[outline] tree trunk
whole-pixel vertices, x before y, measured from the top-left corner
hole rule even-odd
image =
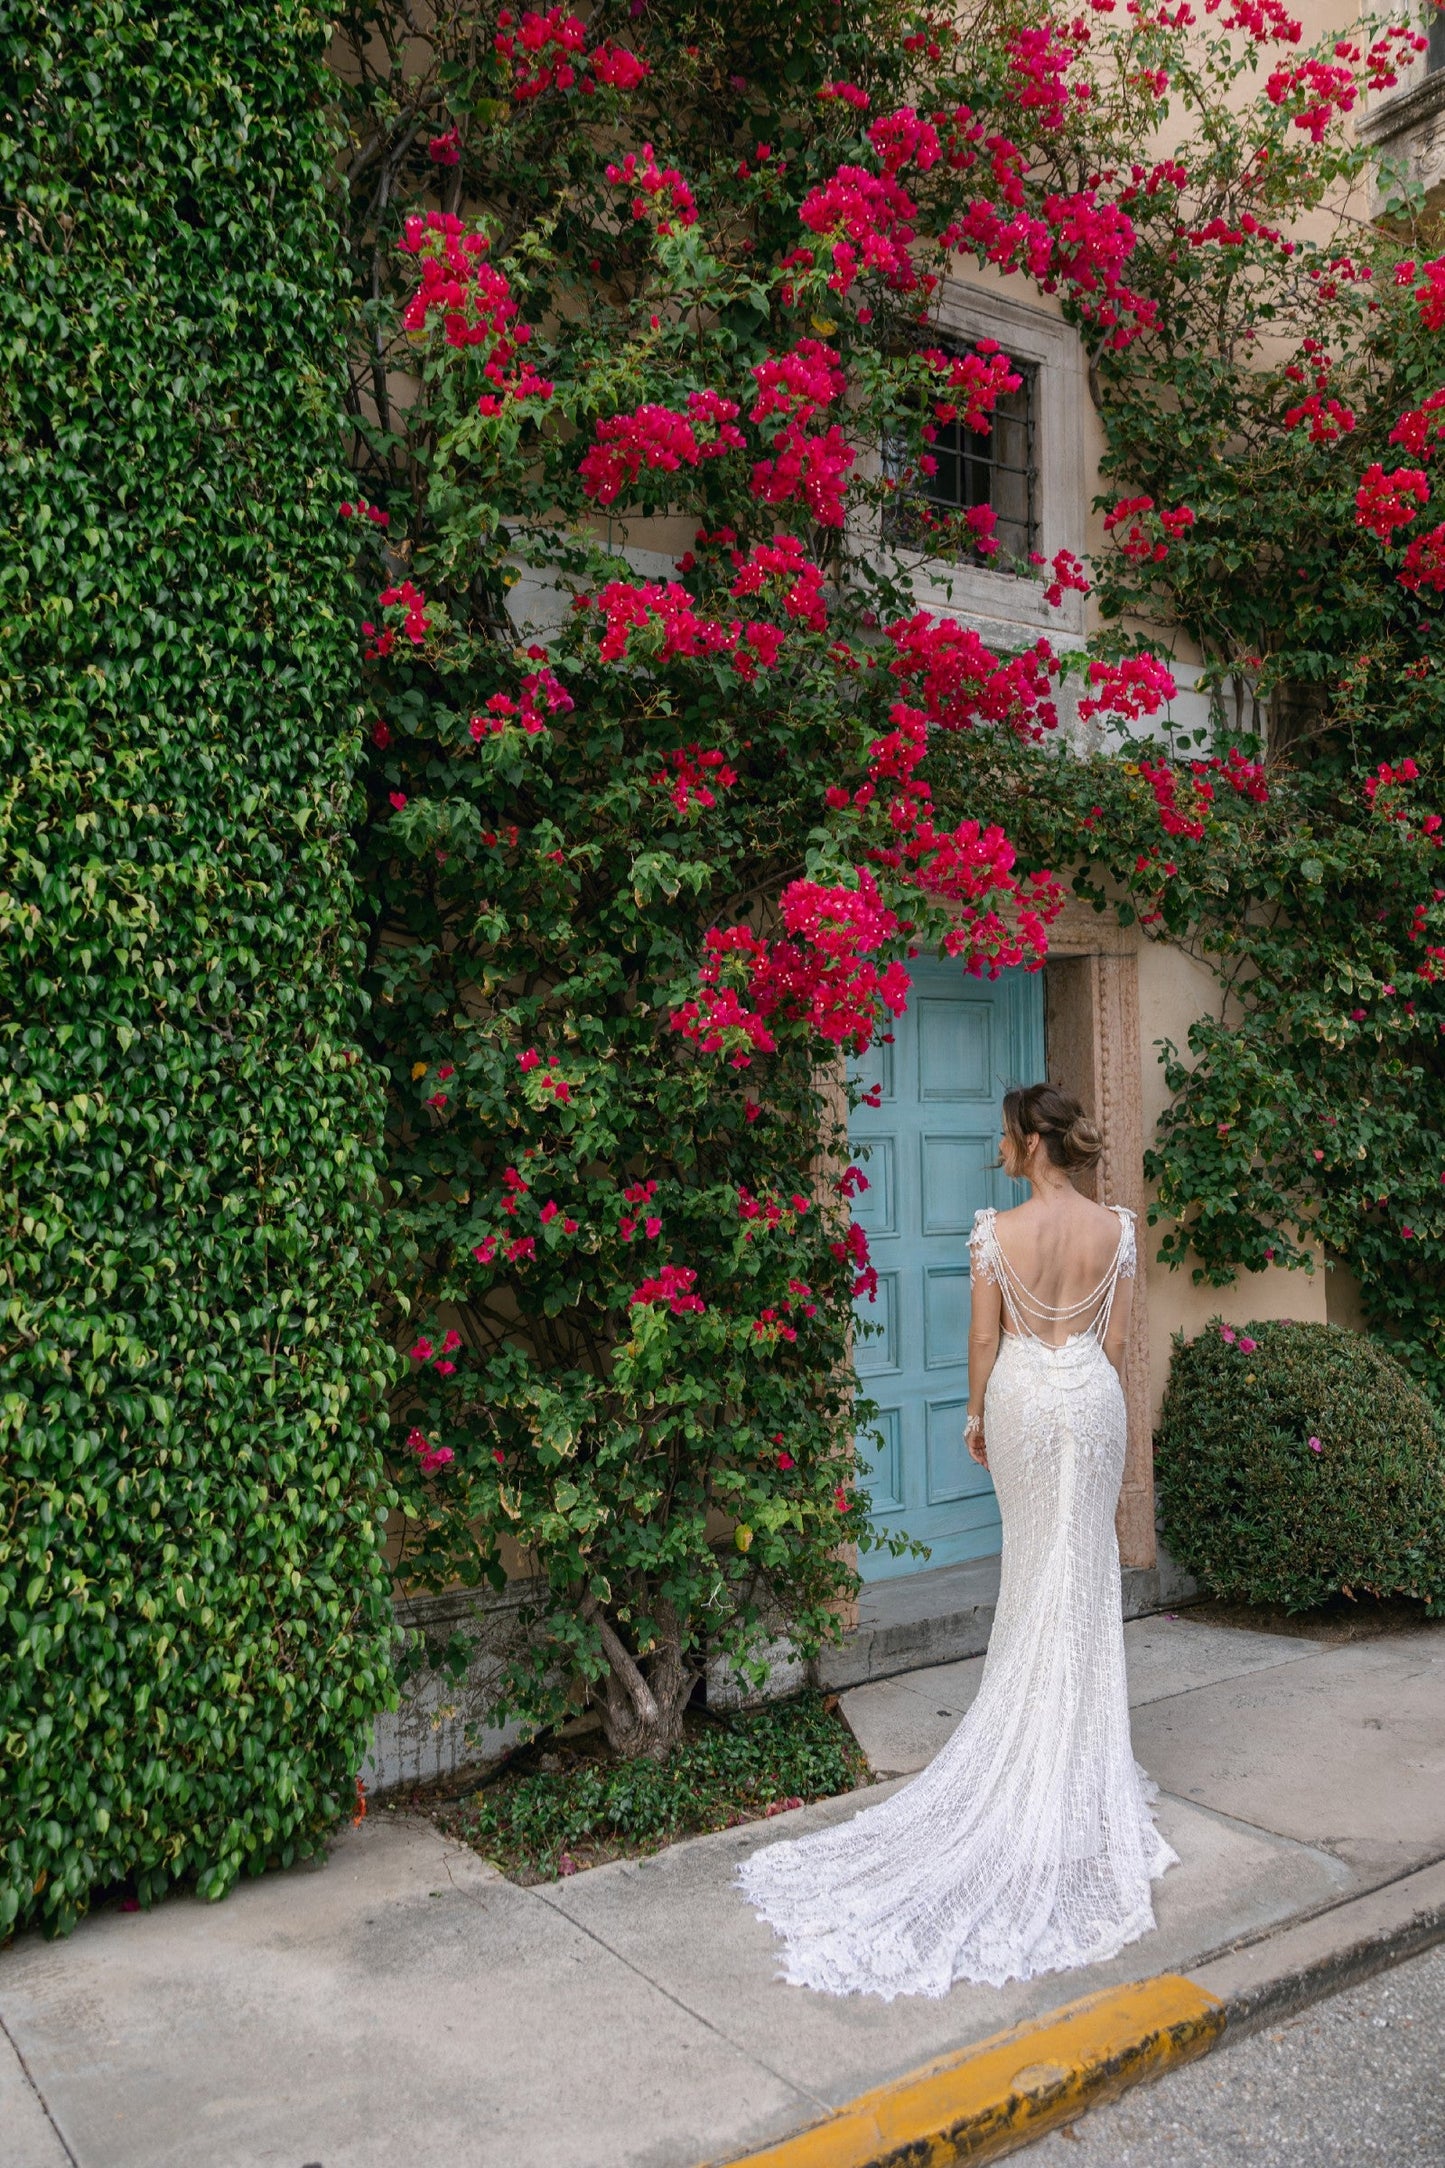
[[[581,1601],[581,1614],[597,1630],[609,1667],[603,1686],[601,1710],[607,1743],[619,1758],[664,1760],[681,1737],[684,1712],[699,1671],[683,1659],[679,1621],[671,1606],[659,1605],[657,1613],[658,1636],[646,1660],[646,1674],[589,1592]]]

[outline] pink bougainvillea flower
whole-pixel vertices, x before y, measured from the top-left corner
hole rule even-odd
[[[705,1309],[704,1301],[693,1292],[697,1276],[694,1269],[664,1265],[656,1276],[644,1280],[628,1299],[631,1306],[649,1306],[665,1301],[672,1313],[679,1316],[690,1312],[703,1313]]]
[[[420,1429],[414,1427],[409,1433],[406,1440],[407,1448],[416,1456],[423,1471],[430,1474],[455,1459],[454,1448],[433,1446]]]

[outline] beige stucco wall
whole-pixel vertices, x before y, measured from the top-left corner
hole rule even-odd
[[[1159,1232],[1146,1233],[1150,1385],[1155,1415],[1166,1383],[1174,1335],[1181,1331],[1192,1338],[1216,1315],[1236,1325],[1256,1319],[1355,1322],[1355,1317],[1339,1313],[1350,1304],[1348,1282],[1334,1288],[1341,1275],[1327,1273],[1322,1262],[1313,1274],[1276,1268],[1241,1275],[1226,1288],[1193,1285],[1191,1264],[1173,1270],[1157,1261]],[[1158,1120],[1170,1100],[1156,1042],[1167,1039],[1184,1052],[1191,1023],[1205,1014],[1219,1012],[1219,985],[1207,964],[1168,942],[1144,941],[1137,956],[1143,1132],[1146,1143],[1153,1139]]]

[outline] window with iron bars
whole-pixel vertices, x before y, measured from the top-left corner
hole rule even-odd
[[[884,447],[884,472],[896,479],[908,472],[911,478],[886,501],[883,526],[884,542],[941,555],[938,536],[930,529],[930,520],[987,504],[996,514],[996,553],[985,561],[994,569],[1007,571],[1039,548],[1039,480],[1036,459],[1037,366],[1013,360],[1013,372],[1023,379],[1018,390],[999,399],[989,432],[968,430],[961,421],[937,426],[935,440],[922,448],[937,463],[931,476],[916,473],[916,456],[900,437]]]

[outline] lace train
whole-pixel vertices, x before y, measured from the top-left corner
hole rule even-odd
[[[1155,1927],[1150,1886],[1178,1857],[1153,1825],[1155,1787],[1132,1757],[1127,1703],[1119,1564],[1113,1521],[1123,1468],[1125,1425],[1123,1390],[1094,1333],[1080,1333],[1055,1349],[1027,1336],[1006,1333],[986,1392],[986,1436],[1004,1530],[1000,1596],[978,1697],[934,1762],[903,1789],[842,1825],[759,1849],[736,1877],[745,1897],[786,1942],[782,1978],[834,1994],[945,1994],[958,1979],[996,1985],[1103,1961]],[[1132,1247],[1121,1240],[1121,1273],[1133,1267]]]

